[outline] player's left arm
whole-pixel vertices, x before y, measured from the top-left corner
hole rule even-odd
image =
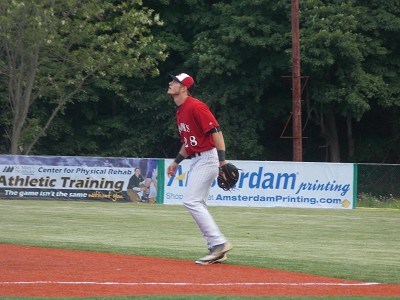
[[[227,163],[226,159],[225,158],[225,151],[226,149],[223,135],[221,130],[217,129],[219,130],[214,130],[216,131],[212,133],[211,132],[213,141],[218,153],[218,155],[220,166],[221,166]]]
[[[202,103],[194,113],[195,119],[196,117],[204,133],[211,134],[214,145],[217,150],[220,167],[228,163],[225,158],[225,149],[226,149],[223,135],[220,127],[218,122],[205,103]]]

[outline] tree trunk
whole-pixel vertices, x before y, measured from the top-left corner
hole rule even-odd
[[[340,152],[340,147],[338,134],[335,116],[334,112],[331,111],[327,113],[328,138],[328,143],[330,158],[330,162],[339,162],[341,161]]]
[[[28,115],[29,108],[33,101],[32,94],[39,59],[40,45],[40,40],[30,48],[26,48],[24,41],[24,33],[22,25],[18,37],[14,44],[4,41],[4,48],[6,56],[8,70],[7,71],[9,77],[8,82],[9,100],[13,115],[12,131],[11,136],[11,154],[16,155],[21,153],[20,145],[22,131]]]
[[[10,154],[15,155],[21,154],[20,153],[19,143],[21,136],[22,124],[17,123],[20,122],[14,118],[14,124],[12,128],[11,138],[10,143],[11,141],[11,145]]]
[[[38,133],[27,147],[25,154],[29,155],[35,145],[39,140],[40,138],[44,136],[46,132],[53,120],[56,116],[58,112],[62,109],[66,102],[72,98],[76,94],[80,91],[81,91],[83,85],[86,81],[92,74],[91,72],[84,77],[82,79],[76,86],[73,91],[71,91],[68,95],[62,96],[60,96],[57,102],[58,102],[56,107],[53,111],[51,115],[44,126],[39,133]]]
[[[347,132],[348,150],[348,158],[350,162],[353,157],[355,152],[355,143],[353,135],[352,126],[352,121],[351,117],[347,117],[349,118],[346,118]]]

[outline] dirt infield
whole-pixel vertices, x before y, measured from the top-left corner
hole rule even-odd
[[[0,244],[0,296],[43,297],[79,297],[145,295],[182,295],[186,294],[199,295],[262,296],[400,296],[400,284],[395,285],[358,282],[304,274],[250,267],[219,264],[208,266],[199,266],[190,261],[92,252],[42,248],[36,247]]]

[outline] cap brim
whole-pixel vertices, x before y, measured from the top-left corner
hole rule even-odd
[[[182,82],[175,76],[171,74],[168,75],[172,78],[172,80],[177,82],[180,83]]]

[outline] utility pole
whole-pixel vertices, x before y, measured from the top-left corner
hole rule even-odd
[[[301,83],[300,60],[300,53],[299,30],[299,0],[292,0],[292,78],[293,120],[293,161],[302,162],[302,131],[301,108]]]

